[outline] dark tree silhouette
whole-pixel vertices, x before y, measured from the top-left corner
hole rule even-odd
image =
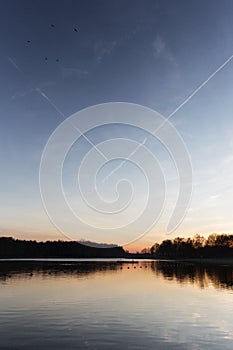
[[[0,258],[92,258],[105,257],[103,258],[118,257],[122,257],[126,254],[122,247],[114,246],[115,247],[100,248],[88,246],[77,242],[51,241],[44,242],[30,241],[14,239],[11,237],[2,237],[0,240]]]
[[[233,258],[233,235],[221,234],[219,235],[215,234],[211,234],[206,240],[202,235],[197,234],[192,238],[182,238],[178,237],[172,240],[164,240],[161,244],[155,243],[151,248],[151,254],[158,258],[170,258],[174,259],[179,258]]]

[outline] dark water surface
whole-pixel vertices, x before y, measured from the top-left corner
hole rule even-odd
[[[0,349],[139,349],[233,349],[233,270],[231,266],[202,266],[164,261],[139,261],[134,263],[114,261],[70,262],[65,260],[58,262],[52,261],[0,262]]]

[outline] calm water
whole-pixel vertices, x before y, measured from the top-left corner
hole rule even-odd
[[[82,262],[52,261],[20,262],[0,262],[0,349],[7,349],[154,349],[233,349],[233,282],[232,267],[197,266],[170,262],[140,262],[134,263],[110,261]]]

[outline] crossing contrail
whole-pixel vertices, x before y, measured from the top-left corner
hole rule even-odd
[[[183,107],[204,87],[207,83],[233,59],[233,55],[232,55],[222,64],[203,82],[172,112],[165,119],[163,123],[161,123],[159,127],[153,131],[153,133],[157,132],[167,121]],[[134,151],[129,154],[129,156],[125,159],[114,169],[101,181],[105,181],[118,170],[136,153],[139,148],[145,144],[149,137],[146,137],[143,141],[143,142],[138,144]],[[48,96],[39,88],[34,88],[63,118],[67,118],[64,114]],[[81,131],[78,127],[72,124],[73,126],[98,152],[100,154],[107,160],[108,160],[106,156],[97,148],[97,146],[92,143]],[[22,74],[24,73],[22,71],[12,58],[8,56],[7,58],[11,65],[16,69]]]
[[[228,59],[215,70],[210,76],[193,91],[176,109],[171,113],[165,119],[163,123],[161,123],[159,127],[153,131],[153,134],[159,130],[169,119],[183,107],[204,87],[216,74],[220,71],[232,60],[233,56],[232,54]],[[125,159],[115,168],[101,181],[104,182],[118,170],[135,154],[140,147],[144,145],[150,136],[144,139],[142,143],[139,143],[135,150],[131,152],[127,158]]]
[[[54,108],[62,117],[66,118],[66,116],[64,114],[56,105],[41,89],[37,87],[35,90]],[[79,132],[81,136],[83,136],[86,141],[93,147],[94,147],[97,152],[106,160],[108,160],[108,159],[99,149],[89,138],[87,138],[85,134],[75,125],[71,122],[72,126]]]
[[[38,87],[36,87],[35,90],[38,94],[42,96],[63,118],[66,118],[65,114],[63,113],[51,99]],[[92,141],[88,138],[86,136],[79,128],[72,123],[71,123],[74,128],[79,132],[81,136],[83,136],[86,141],[93,147],[94,147],[99,154],[106,160],[108,160],[108,158],[100,151],[96,145],[92,143]],[[17,70],[25,77],[25,74],[11,57],[7,56],[7,58],[11,65]]]

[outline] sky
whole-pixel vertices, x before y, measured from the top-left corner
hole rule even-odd
[[[0,137],[1,174],[0,179],[0,235],[40,240],[69,238],[57,229],[49,219],[43,206],[39,184],[39,168],[43,150],[50,136],[63,120],[83,109],[98,104],[113,102],[125,102],[138,104],[154,110],[166,118],[175,110],[233,54],[233,1],[198,0],[150,1],[127,0],[109,1],[1,1],[0,15],[0,116],[1,120]],[[182,223],[169,237],[216,233],[232,233],[233,163],[233,60],[228,63],[171,117],[170,121],[181,135],[189,153],[193,171],[193,188],[190,206]],[[66,160],[64,168],[64,186],[67,196],[77,210],[84,211],[90,220],[96,223],[100,220],[97,212],[92,216],[79,207],[81,199],[76,180],[77,169],[86,153],[101,142],[110,138],[128,138],[142,143],[146,135],[144,131],[122,125],[99,127],[86,134],[92,145],[83,136],[76,141]],[[167,238],[166,227],[177,198],[179,184],[175,166],[157,140],[150,138],[145,145],[158,158],[166,178],[167,196],[163,214],[157,224],[147,233],[130,244],[126,244],[126,249],[137,250]],[[128,215],[133,215],[140,208],[145,194],[142,174],[128,161],[109,182],[103,185],[101,179],[97,181],[104,196],[114,200],[116,194],[113,190],[118,177],[131,177],[135,185],[135,203]],[[79,238],[101,241],[106,237],[89,236],[77,227]],[[102,178],[120,164],[117,159],[103,169]],[[108,225],[117,225],[113,218],[105,218]],[[117,237],[110,235],[108,243]],[[80,120],[80,128],[86,123]]]

